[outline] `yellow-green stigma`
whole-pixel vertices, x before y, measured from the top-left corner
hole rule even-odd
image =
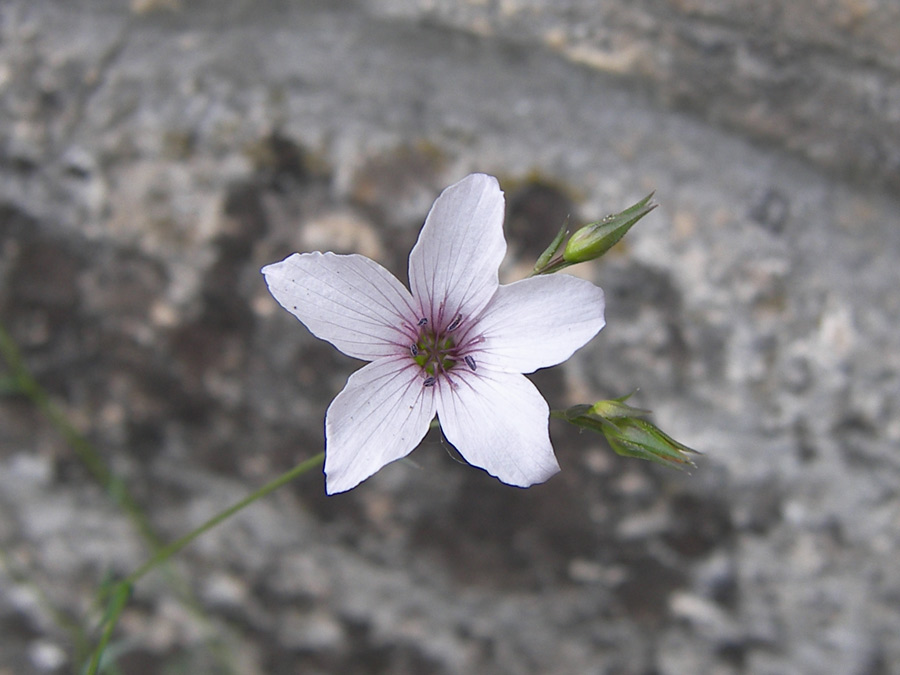
[[[458,359],[455,355],[456,345],[452,337],[441,337],[429,330],[424,330],[420,333],[418,342],[412,345],[410,350],[414,361],[420,366],[427,375],[436,376],[453,368],[456,364]]]
[[[463,316],[458,314],[444,329],[435,331],[426,319],[420,320],[417,325],[418,331],[417,340],[409,346],[409,352],[414,362],[421,368],[424,377],[422,386],[429,387],[434,386],[440,378],[448,373],[463,362],[472,371],[476,371],[476,364],[474,358],[468,353],[465,344],[461,344],[456,337],[456,332],[463,322]]]

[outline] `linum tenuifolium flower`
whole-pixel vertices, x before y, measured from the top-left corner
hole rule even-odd
[[[524,373],[562,363],[604,327],[604,292],[592,283],[565,274],[533,277],[500,286],[497,273],[507,247],[503,234],[504,198],[495,177],[475,173],[444,190],[433,205],[409,257],[409,290],[381,265],[363,256],[316,252],[296,254],[262,269],[272,296],[312,332],[347,355],[370,362],[352,375],[326,413],[326,490],[330,495],[351,489],[389,463],[407,455],[421,442],[436,414],[444,435],[465,460],[510,485],[525,487],[545,481],[559,470],[548,433],[549,407]]]

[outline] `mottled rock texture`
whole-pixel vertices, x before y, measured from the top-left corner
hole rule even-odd
[[[298,250],[356,251],[374,257],[403,278],[406,256],[439,189],[475,169],[499,175],[508,201],[506,280],[521,277],[565,219],[577,224],[625,207],[655,188],[660,206],[598,265],[575,268],[608,292],[608,327],[568,364],[533,376],[553,407],[628,393],[674,436],[706,452],[690,475],[614,456],[599,439],[553,422],[551,432],[564,471],[545,485],[518,491],[454,460],[439,435],[347,495],[325,498],[321,475],[306,475],[199,540],[178,557],[170,575],[156,573],[140,582],[113,639],[122,672],[471,674],[894,673],[900,660],[900,272],[898,25],[893,2],[485,2],[161,0],[9,0],[0,7],[0,319],[37,379],[128,488],[162,539],[172,540],[323,447],[324,409],[358,364],[314,338],[268,296],[258,268]],[[72,622],[88,627],[95,592],[107,574],[127,575],[148,557],[137,530],[39,410],[14,391],[0,398],[0,674],[75,671]]]
[[[366,0],[365,4],[386,15],[446,25],[532,47],[545,46],[572,61],[600,71],[614,73],[648,88],[656,101],[796,153],[851,180],[900,189],[900,5],[890,0],[649,0],[601,2],[594,0],[475,0],[443,3],[430,0]]]

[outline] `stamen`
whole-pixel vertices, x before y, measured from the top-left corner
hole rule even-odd
[[[466,364],[473,372],[476,371],[476,363],[474,359],[471,355],[466,355],[464,358]]]
[[[449,332],[451,332],[458,328],[461,323],[462,319],[462,314],[458,314],[448,326],[446,330]]]
[[[436,378],[434,376],[430,376],[424,379],[423,386],[426,387],[430,387],[434,386],[436,382]]]
[[[428,319],[423,317],[423,318],[419,320],[417,325],[420,327],[423,326],[428,323]]]
[[[412,356],[414,357],[418,356],[419,352],[418,346],[415,344],[411,344],[410,347],[410,351]]]

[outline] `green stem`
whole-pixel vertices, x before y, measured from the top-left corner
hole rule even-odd
[[[98,671],[103,654],[112,636],[113,631],[120,615],[124,608],[131,594],[132,586],[125,584],[118,584],[104,618],[102,635],[97,647],[94,651],[87,671],[88,675],[95,675]]]
[[[14,385],[13,390],[25,396],[47,417],[51,424],[61,435],[93,476],[107,491],[115,503],[125,511],[151,549],[152,555],[146,563],[126,579],[113,587],[112,594],[102,625],[101,641],[93,652],[88,670],[89,675],[96,675],[102,655],[110,639],[119,616],[126,605],[134,583],[153,569],[166,561],[202,534],[211,529],[235,513],[277,489],[294,478],[322,463],[323,452],[288,471],[178,540],[164,547],[153,529],[149,520],[128,491],[124,482],[109,469],[102,457],[91,444],[70,422],[63,411],[56,406],[28,369],[15,342],[0,323],[0,353],[10,369],[10,378]],[[199,612],[199,607],[184,583],[177,583],[178,589],[192,610]],[[81,643],[80,636],[76,636],[75,643]]]
[[[158,548],[161,542],[141,509],[128,491],[123,481],[112,473],[100,455],[86,438],[73,426],[64,413],[51,401],[49,396],[26,367],[20,352],[14,341],[4,327],[0,324],[0,353],[10,368],[12,378],[18,391],[28,398],[47,418],[101,486],[106,490],[116,504],[124,510],[141,535],[152,549]]]
[[[146,563],[134,572],[121,583],[132,585],[154,568],[185,547],[198,537],[249,505],[266,496],[297,477],[321,464],[324,459],[324,451],[315,456],[306,460],[268,483],[253,493],[218,514],[190,533],[167,545],[158,550]]]
[[[184,548],[200,536],[251,504],[268,495],[297,477],[322,464],[325,456],[323,452],[296,466],[263,486],[253,493],[211,518],[194,530],[173,542],[158,549],[152,557],[124,580],[116,584],[113,589],[113,598],[104,621],[104,628],[101,640],[93,654],[87,675],[96,675],[103,652],[110,638],[111,633],[124,607],[133,587],[141,578]]]

